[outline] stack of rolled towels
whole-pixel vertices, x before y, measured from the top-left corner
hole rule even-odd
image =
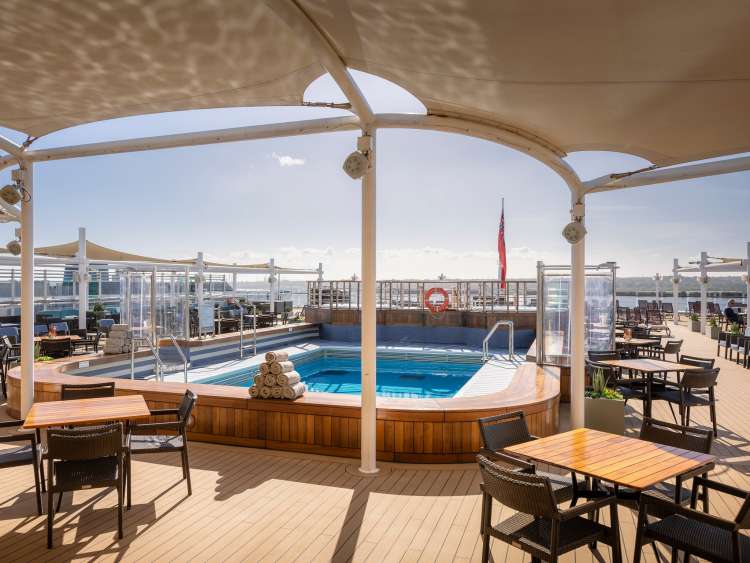
[[[293,362],[289,361],[287,352],[278,351],[265,353],[265,362],[260,365],[259,371],[254,377],[253,384],[248,391],[252,398],[271,399],[284,399],[293,400],[303,395],[306,390],[306,386],[301,380],[299,373],[295,371]]]

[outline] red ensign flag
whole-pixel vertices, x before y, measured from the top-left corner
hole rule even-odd
[[[499,275],[501,283],[501,288],[505,289],[506,285],[507,263],[506,258],[505,235],[504,212],[504,198],[501,205],[501,212],[498,235],[499,270]]]

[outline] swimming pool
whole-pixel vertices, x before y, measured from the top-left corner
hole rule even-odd
[[[392,351],[377,351],[377,373],[376,392],[378,396],[405,398],[448,398],[454,396],[482,366],[481,354],[463,352],[439,353]],[[351,394],[361,394],[361,363],[358,350],[349,348],[321,348],[313,351],[296,354],[290,357],[309,391]],[[254,367],[198,380],[197,383],[205,383],[248,387],[259,368]]]

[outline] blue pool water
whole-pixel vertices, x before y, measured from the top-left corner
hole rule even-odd
[[[482,366],[480,354],[464,353],[438,354],[399,352],[379,352],[377,359],[377,374],[376,391],[378,396],[406,398],[451,398]],[[358,350],[321,349],[291,357],[296,369],[300,374],[309,391],[351,394],[361,394],[361,363]],[[249,386],[259,368],[254,368],[201,380],[200,383],[207,383],[240,386]]]

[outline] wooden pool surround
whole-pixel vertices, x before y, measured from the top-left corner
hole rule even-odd
[[[360,456],[360,397],[353,395],[309,392],[296,401],[251,399],[246,388],[204,384],[164,383],[115,378],[117,395],[142,394],[150,409],[176,407],[187,387],[197,393],[198,401],[188,436],[193,440],[250,447],[313,453],[356,458]],[[532,434],[544,436],[558,432],[559,370],[553,367],[540,367],[532,363],[524,363],[518,368],[510,385],[503,391],[481,396],[444,399],[411,399],[377,398],[377,458],[384,461],[436,463],[471,462],[481,445],[477,418],[519,410],[525,411]],[[35,364],[35,401],[60,400],[60,383],[89,383],[112,380],[111,378],[68,375],[66,371],[75,368],[81,360],[90,359],[99,363],[110,359],[77,356],[74,363],[69,359]],[[20,416],[20,367],[10,370],[8,378],[8,406],[11,416]],[[113,356],[114,362],[123,357]]]

